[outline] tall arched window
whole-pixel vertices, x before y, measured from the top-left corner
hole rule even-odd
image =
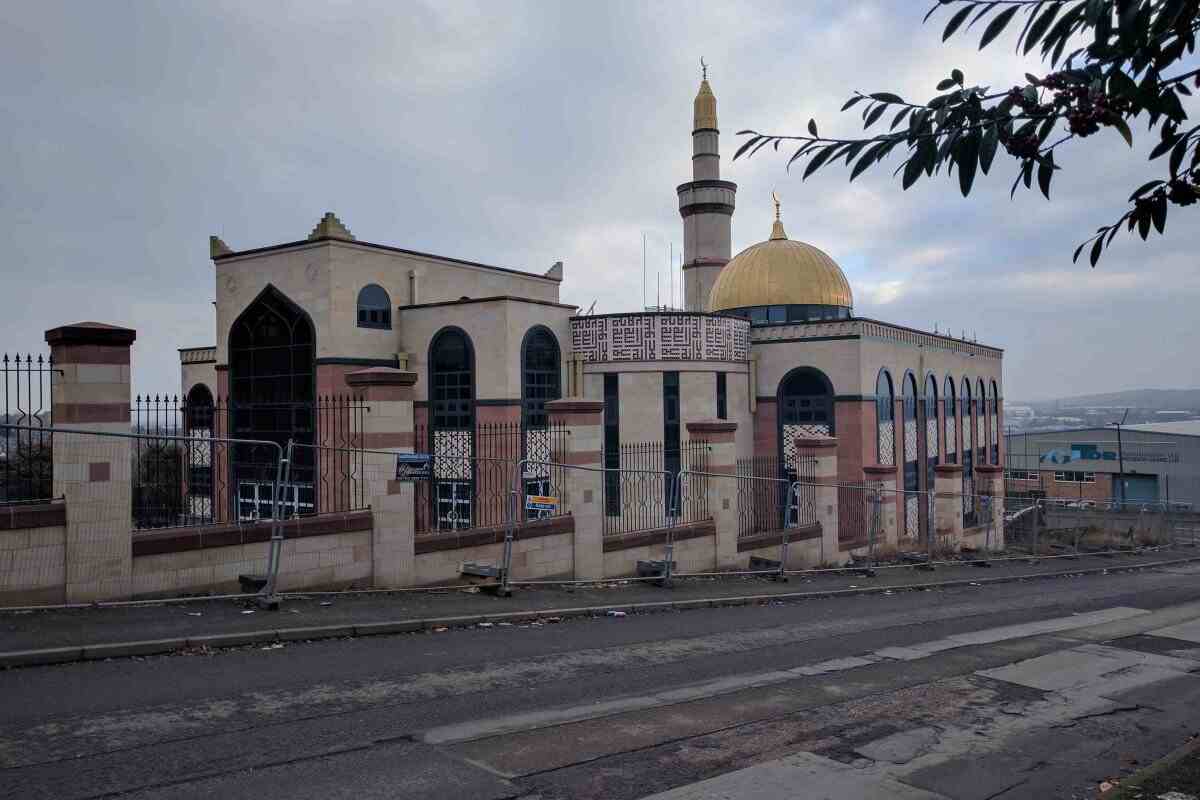
[[[986,429],[987,411],[985,384],[982,379],[978,379],[976,385],[975,403],[976,407],[976,434],[975,445],[977,449],[977,455],[976,464],[988,464],[988,434]]]
[[[361,328],[391,329],[391,308],[389,296],[385,289],[376,284],[368,284],[359,291],[357,302],[357,325]]]
[[[437,529],[461,529],[470,527],[473,515],[474,483],[475,474],[473,469],[475,392],[473,347],[468,336],[461,329],[449,327],[441,330],[431,342],[429,353],[429,414],[430,422],[429,445],[433,458],[433,474],[431,498],[434,523]]]
[[[522,422],[525,429],[547,427],[548,419],[545,407],[546,402],[561,398],[561,381],[560,350],[554,335],[546,327],[538,326],[529,330],[524,339],[522,351]]]
[[[993,379],[990,386],[990,423],[991,435],[990,439],[991,449],[991,463],[998,466],[1000,462],[999,455],[999,446],[998,387],[997,382]]]
[[[778,391],[780,458],[785,472],[796,474],[795,438],[799,437],[830,436],[835,435],[832,383],[824,373],[814,368],[803,367],[790,370],[780,383]]]
[[[268,286],[232,325],[229,340],[229,370],[231,426],[234,437],[274,441],[284,448],[289,438],[306,445],[314,444],[315,338],[313,326],[306,313],[274,287]],[[237,515],[242,519],[269,518],[275,457],[269,448],[238,444],[232,449],[232,484],[236,491]],[[314,493],[315,460],[312,446],[295,448],[291,465],[292,482],[286,487],[289,510],[306,514],[316,510],[317,499]]]
[[[974,459],[974,430],[972,392],[970,379],[964,378],[962,382],[961,400],[963,473],[962,482],[962,494],[964,526],[973,526],[975,521],[974,500],[974,477],[973,473]]]
[[[919,495],[917,405],[917,390],[915,376],[910,372],[906,372],[902,387],[904,432],[903,437],[903,477],[905,496],[905,536],[915,537],[919,529]]]
[[[877,457],[880,465],[891,466],[895,464],[894,396],[894,387],[891,376],[886,369],[881,369],[877,377],[876,390],[877,436]]]
[[[214,417],[214,399],[211,391],[203,384],[198,384],[190,389],[186,397],[185,422],[188,439],[185,454],[187,471],[186,502],[185,512],[189,518],[189,524],[214,521],[213,472],[213,444],[210,440],[213,435]]]
[[[957,396],[954,379],[948,376],[945,381],[944,398],[944,415],[946,460],[948,464],[957,463],[958,459],[957,431],[958,417]]]
[[[940,427],[938,417],[939,404],[938,399],[938,382],[934,374],[928,374],[925,386],[924,406],[925,416],[926,444],[926,474],[927,520],[928,530],[932,532],[934,525],[934,492],[936,475],[935,468],[940,461]]]

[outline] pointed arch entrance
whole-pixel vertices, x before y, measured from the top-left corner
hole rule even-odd
[[[315,329],[307,313],[273,286],[268,285],[234,322],[228,337],[230,434],[235,438],[267,440],[285,447],[289,439],[306,446],[295,449],[291,466],[292,480],[284,490],[289,513],[312,513],[318,510],[314,487],[315,464],[314,443],[315,369]],[[270,447],[239,444],[232,448],[230,467],[235,518],[252,519],[270,516],[276,452]]]

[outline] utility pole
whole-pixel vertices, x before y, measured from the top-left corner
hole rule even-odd
[[[1126,497],[1126,482],[1124,477],[1122,435],[1121,429],[1128,416],[1129,409],[1127,408],[1120,422],[1109,423],[1111,426],[1115,426],[1118,438],[1118,458],[1119,466],[1118,483],[1120,487],[1119,508],[1123,509]]]

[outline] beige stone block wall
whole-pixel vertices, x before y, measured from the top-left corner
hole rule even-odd
[[[181,365],[181,395],[185,398],[195,385],[202,384],[207,387],[215,399],[219,394],[218,389],[217,374],[215,368],[215,363],[186,363]]]
[[[66,526],[43,527],[0,531],[0,605],[17,605],[28,603],[62,602],[65,584],[65,550]]]
[[[663,391],[663,372],[621,372],[618,379],[619,403],[619,435],[621,444],[644,442],[662,442],[664,434]]]
[[[816,567],[823,561],[820,541],[816,538],[797,542],[790,542],[788,546],[786,569],[807,569]],[[751,555],[774,560],[780,560],[780,544],[774,544],[767,547],[757,548],[742,551],[738,554],[742,569],[747,569]],[[838,554],[841,560],[846,560],[849,556],[848,552]],[[829,560],[826,554],[825,560]]]
[[[238,578],[240,574],[263,574],[267,568],[269,546],[267,542],[134,557],[133,562],[133,594],[139,597],[197,593],[234,593],[240,590]],[[369,531],[357,531],[284,541],[278,587],[282,591],[336,587],[354,582],[364,586],[371,578],[371,544]]]
[[[716,570],[716,544],[714,536],[706,536],[675,542],[673,558],[678,572],[710,572]],[[604,574],[606,578],[618,578],[636,575],[637,561],[642,560],[662,560],[665,556],[665,543],[656,544],[608,552],[604,552]]]
[[[572,534],[560,534],[513,542],[511,580],[572,579],[574,570],[574,543]],[[462,583],[461,564],[467,560],[500,565],[503,553],[503,543],[492,544],[416,554],[413,585],[430,586]]]

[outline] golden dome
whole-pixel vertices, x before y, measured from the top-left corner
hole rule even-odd
[[[853,296],[849,283],[839,266],[823,251],[807,243],[788,239],[778,215],[778,205],[770,239],[748,247],[729,261],[719,274],[709,296],[709,310],[715,312],[741,308],[784,305],[825,305],[853,308]]]
[[[706,79],[703,79],[694,102],[694,130],[709,129],[717,129],[717,123],[716,100]]]

